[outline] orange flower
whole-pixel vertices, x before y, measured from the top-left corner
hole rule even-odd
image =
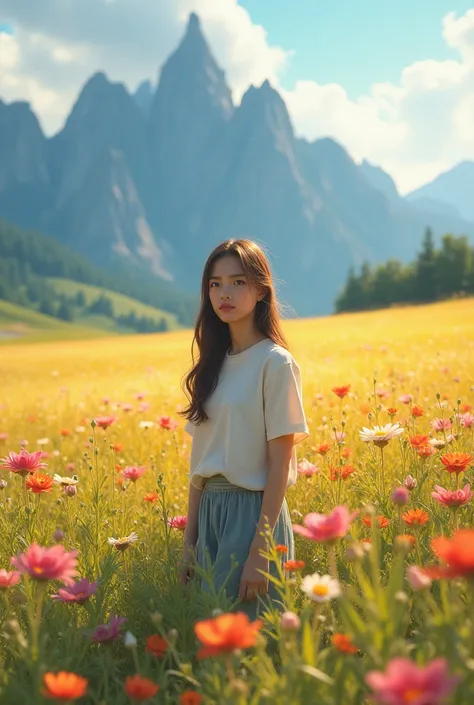
[[[123,444],[119,443],[114,443],[112,447],[115,453],[122,451],[124,447]]]
[[[415,435],[411,437],[410,436],[409,441],[412,447],[416,448],[427,445],[429,442],[429,436],[427,435]]]
[[[423,416],[424,412],[422,407],[416,405],[412,407],[411,412],[412,416],[415,417],[419,417]]]
[[[474,530],[470,529],[457,530],[451,540],[445,537],[440,537],[432,539],[431,544],[432,549],[441,561],[448,565],[446,567],[430,569],[430,574],[437,573],[434,577],[463,577],[474,578]]]
[[[324,444],[320,444],[313,447],[313,451],[320,455],[325,456],[330,449],[331,447],[331,443],[322,443]]]
[[[460,405],[460,412],[463,413],[467,413],[471,411],[473,406],[467,403],[465,403]]]
[[[43,492],[50,492],[53,486],[54,482],[53,478],[46,474],[38,472],[34,472],[33,474],[30,474],[26,480],[26,487],[36,494],[40,494]]]
[[[284,569],[290,572],[300,570],[304,568],[305,566],[305,562],[301,560],[287,560],[283,565]]]
[[[149,492],[145,494],[143,498],[145,502],[153,503],[154,502],[158,499],[158,494],[154,492]]]
[[[82,697],[86,694],[88,683],[86,679],[74,673],[62,671],[57,673],[48,672],[44,674],[43,679],[44,686],[42,693],[45,697],[65,703],[71,703],[75,700]]]
[[[350,448],[344,448],[341,452],[341,456],[346,459],[350,456],[352,451],[351,450]]]
[[[154,655],[159,658],[163,657],[168,649],[168,644],[166,640],[157,634],[154,634],[146,638],[146,652],[152,653]]]
[[[351,385],[349,384],[350,385],[337,386],[332,388],[332,390],[338,397],[342,399],[343,398],[347,395],[350,389]]]
[[[67,428],[60,430],[60,435],[64,437],[71,435],[71,433],[72,433],[70,429],[65,429]]]
[[[466,471],[471,464],[473,460],[473,456],[466,453],[446,453],[441,457],[441,461],[445,466],[448,472],[458,475],[462,472]]]
[[[389,526],[390,522],[387,518],[382,515],[378,515],[378,516],[371,517],[371,516],[362,517],[362,521],[367,527],[371,527],[372,521],[373,519],[377,521],[379,528],[386,528]]]
[[[203,700],[203,696],[195,691],[188,690],[181,693],[179,701],[180,705],[200,705]]]
[[[429,521],[429,517],[428,513],[419,508],[417,509],[412,509],[402,514],[402,518],[407,525],[412,526],[420,526],[424,525]]]
[[[345,634],[341,633],[335,633],[332,637],[332,643],[335,648],[342,653],[353,654],[357,653],[358,649],[352,642],[349,636]]]
[[[356,467],[347,464],[341,467],[330,467],[329,471],[330,473],[330,480],[335,481],[339,478],[346,480],[350,475],[356,471]]]
[[[248,615],[242,612],[236,613],[225,613],[214,618],[197,622],[194,626],[195,634],[204,646],[197,652],[197,658],[200,659],[234,651],[238,649],[245,649],[254,646],[258,633],[264,624],[260,618],[250,623]]]
[[[369,404],[365,403],[361,404],[360,405],[360,409],[361,413],[365,414],[369,414],[371,412],[371,408]]]
[[[401,534],[396,537],[396,541],[402,543],[402,544],[406,544],[411,548],[413,548],[416,543],[416,537],[410,534]]]
[[[288,547],[284,545],[280,544],[277,544],[275,548],[276,552],[283,554],[286,554],[288,551]]]
[[[387,414],[392,417],[393,417],[398,413],[398,409],[390,407],[391,408],[387,408]]]
[[[137,674],[134,676],[127,677],[124,684],[125,693],[133,700],[140,702],[144,701],[154,696],[159,691],[159,686],[149,679]]]
[[[422,445],[415,447],[415,450],[419,457],[426,458],[431,456],[436,453],[436,450],[429,444],[425,444],[427,445]]]

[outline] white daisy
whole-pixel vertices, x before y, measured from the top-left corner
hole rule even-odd
[[[429,444],[433,447],[437,449],[441,449],[445,447],[446,443],[444,439],[433,438],[429,440]]]
[[[64,487],[65,486],[71,486],[76,485],[79,481],[77,477],[63,477],[57,474],[54,474],[54,481]]]
[[[154,422],[153,421],[149,421],[143,420],[139,422],[139,427],[141,428],[148,429],[153,427],[154,426]]]
[[[118,550],[124,551],[126,549],[133,543],[138,542],[138,536],[136,532],[132,532],[128,537],[115,538],[109,537],[108,539],[108,543],[113,546]]]
[[[339,596],[341,592],[340,584],[337,580],[328,575],[321,575],[315,572],[314,574],[305,576],[302,580],[301,585],[302,589],[308,596],[312,600],[316,602],[326,602]]]
[[[365,427],[359,433],[361,440],[365,442],[372,442],[377,446],[383,448],[392,439],[401,436],[404,432],[404,430],[399,423],[393,424],[389,423],[384,426],[374,426],[373,430]]]

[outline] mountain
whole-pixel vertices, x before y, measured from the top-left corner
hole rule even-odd
[[[428,199],[438,201],[455,209],[464,218],[469,221],[474,222],[474,161],[463,161],[448,171],[440,175],[431,182],[408,194],[406,198],[411,202],[415,203],[422,199]]]
[[[156,88],[144,81],[132,96],[123,84],[111,82],[102,71],[85,83],[61,132],[47,140],[27,104],[0,105],[0,146],[6,145],[0,153],[0,215],[50,235],[121,279],[127,273],[148,289],[157,282],[170,285],[169,291],[198,292],[203,265],[214,246],[226,238],[247,237],[261,243],[270,258],[286,314],[310,315],[328,313],[350,265],[396,257],[408,262],[415,255],[426,226],[431,226],[436,237],[448,231],[474,235],[474,226],[451,209],[425,198],[417,204],[400,197],[390,176],[367,162],[357,165],[345,149],[331,138],[310,142],[296,137],[285,102],[269,81],[248,88],[239,105],[234,105],[229,85],[205,38],[198,16],[192,13],[180,44],[161,68]]]

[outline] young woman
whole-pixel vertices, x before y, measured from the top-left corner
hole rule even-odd
[[[224,583],[227,596],[240,599],[239,608],[250,614],[257,614],[257,596],[277,598],[275,588],[260,571],[269,572],[269,562],[259,554],[267,548],[262,534],[267,524],[271,527],[276,544],[286,545],[288,559],[294,559],[294,547],[291,519],[285,497],[286,489],[296,482],[297,474],[295,444],[309,436],[303,407],[300,371],[289,350],[281,328],[271,271],[264,252],[256,243],[246,239],[230,239],[216,247],[205,264],[202,280],[201,305],[197,319],[192,347],[193,366],[185,378],[184,390],[191,402],[181,413],[188,420],[185,428],[192,436],[188,517],[180,566],[180,583],[184,585],[194,575],[193,562],[204,568],[215,567],[214,586],[218,590]],[[194,342],[200,351],[198,361],[194,357]],[[209,591],[209,586],[204,579],[201,584],[202,590]],[[231,570],[233,561],[237,563],[237,569]]]

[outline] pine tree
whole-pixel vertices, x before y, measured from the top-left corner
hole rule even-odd
[[[438,288],[436,266],[436,252],[434,244],[433,235],[431,229],[427,228],[424,235],[421,251],[418,256],[415,265],[415,276],[413,292],[415,301],[426,302],[433,301],[438,298]]]

